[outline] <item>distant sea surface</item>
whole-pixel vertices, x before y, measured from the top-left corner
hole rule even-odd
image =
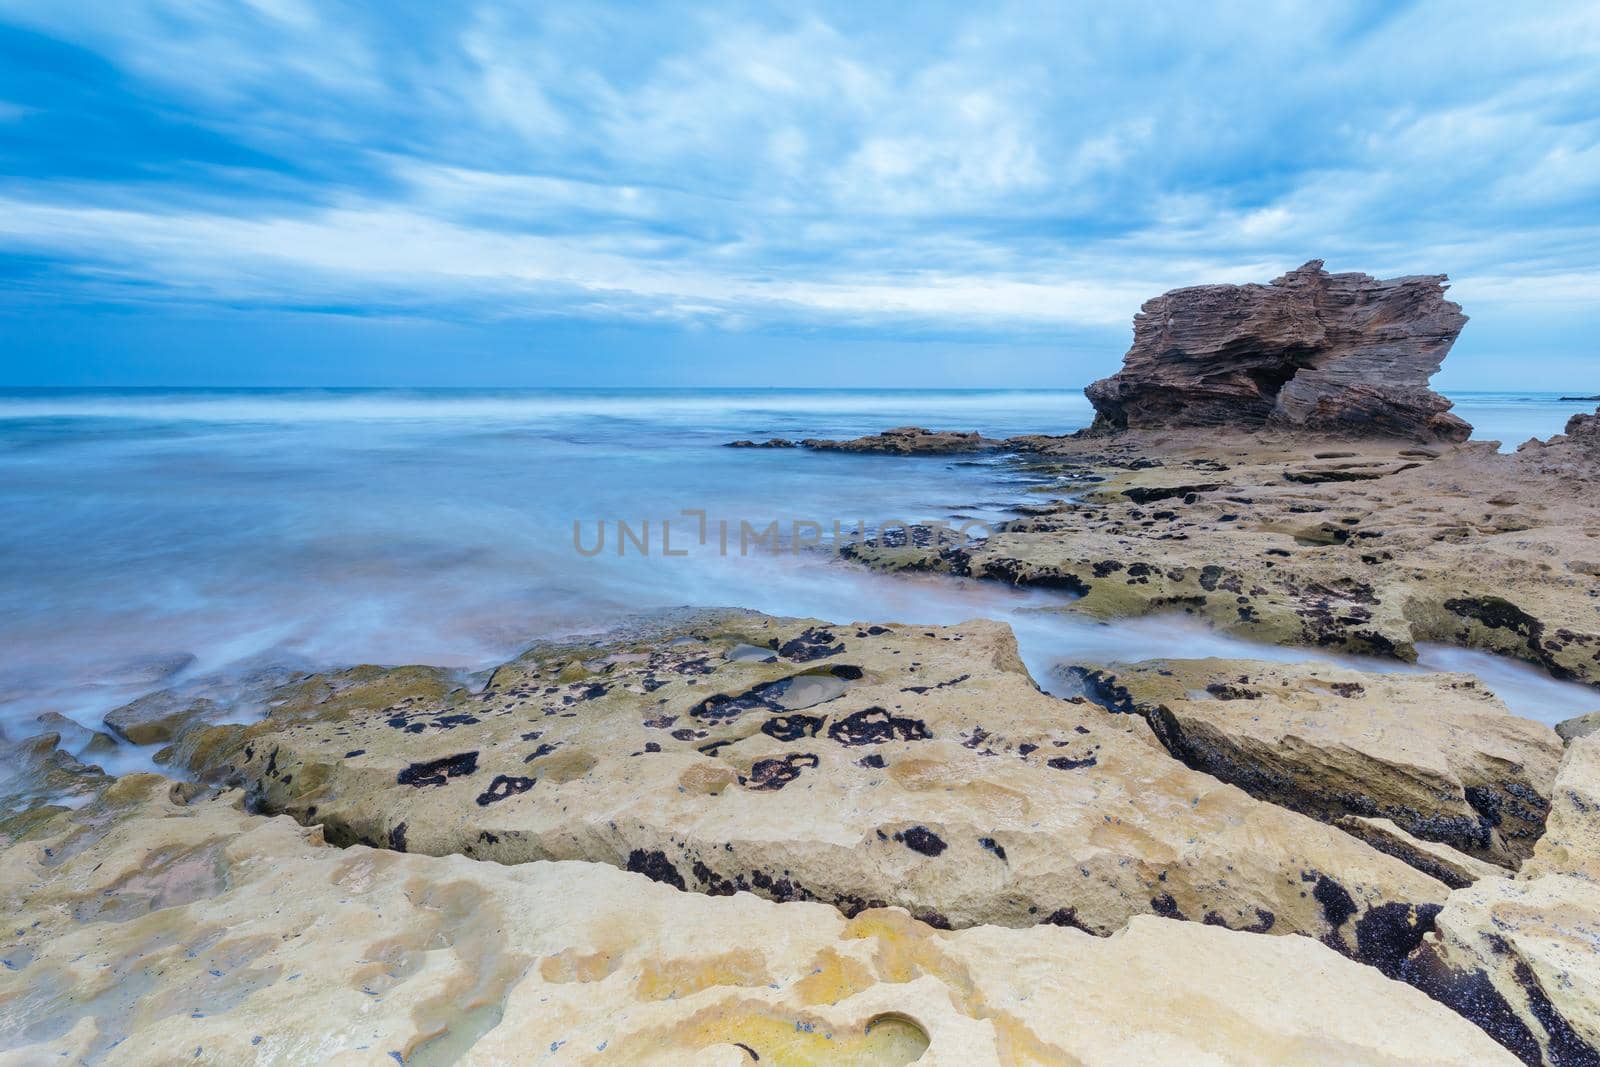
[[[992,584],[873,575],[815,551],[737,553],[737,523],[813,523],[997,519],[1033,495],[1031,483],[988,458],[909,459],[722,447],[733,438],[849,437],[903,424],[981,431],[990,436],[1075,430],[1093,414],[1079,391],[402,391],[0,391],[0,735],[26,737],[37,714],[57,710],[95,727],[106,710],[152,688],[264,666],[419,662],[481,670],[543,635],[598,629],[630,613],[671,605],[736,605],[784,615],[947,623],[984,614],[1013,622],[1037,678],[1054,659],[1224,654],[1306,655],[1250,646],[1171,619],[1099,626],[1037,610],[1061,603],[1052,593],[1012,591]],[[1457,394],[1457,411],[1487,437],[1511,443],[1559,432],[1570,414],[1595,407],[1536,394]],[[1515,664],[1438,649],[1432,660],[1472,666],[1540,719],[1591,710],[1592,692],[1559,685]],[[651,555],[617,555],[614,537],[592,558],[574,550],[574,521],[592,549],[597,522],[651,523]],[[697,516],[733,523],[734,550],[697,544]],[[670,517],[675,551],[692,539],[687,556],[662,556],[659,522]]]

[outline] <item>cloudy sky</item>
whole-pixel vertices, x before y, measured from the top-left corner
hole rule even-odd
[[[0,0],[0,384],[1078,385],[1117,366],[1139,303],[1170,287],[1207,281],[1265,281],[1315,256],[1335,270],[1448,274],[1471,320],[1445,373],[1451,387],[1600,388],[1600,5],[1589,3],[1225,3],[1204,14],[1184,4],[645,4],[268,0]]]

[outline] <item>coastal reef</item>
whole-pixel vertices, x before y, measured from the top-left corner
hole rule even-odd
[[[1041,689],[1004,623],[782,618],[734,608],[649,612],[605,632],[541,640],[490,672],[370,664],[312,673],[276,667],[223,685],[159,689],[107,714],[108,735],[46,713],[33,737],[0,740],[0,1067],[16,1064],[780,1064],[1600,1064],[1600,411],[1510,453],[1477,441],[1427,384],[1465,321],[1437,278],[1327,274],[1316,260],[1270,284],[1179,289],[1145,304],[1122,372],[1088,388],[1100,416],[1089,432],[1009,438],[901,427],[849,441],[733,441],[734,446],[941,457],[973,453],[1035,498],[978,537],[929,526],[883,531],[841,547],[845,564],[1053,590],[1036,609],[1099,619],[1182,615],[1266,645],[1252,658],[1057,663]],[[1425,642],[1490,651],[1595,689],[1595,711],[1552,727],[1516,716],[1478,677],[1412,667]],[[103,772],[114,738],[154,746],[168,776]]]
[[[1019,467],[1054,478],[1037,487],[1040,503],[977,543],[916,536],[861,540],[842,549],[846,557],[885,570],[933,571],[1068,591],[1079,598],[1059,609],[1102,619],[1180,612],[1252,640],[1414,660],[1418,642],[1437,642],[1499,653],[1532,662],[1559,678],[1600,684],[1600,432],[1600,417],[1578,416],[1567,434],[1502,454],[1488,441],[1431,449],[1388,441],[1341,442],[1279,434],[1231,435],[1186,431],[1012,440]]]

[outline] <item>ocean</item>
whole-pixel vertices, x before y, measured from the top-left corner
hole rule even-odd
[[[1215,655],[1308,658],[1303,650],[1261,648],[1169,618],[1100,625],[1047,612],[1063,595],[946,578],[874,575],[793,541],[891,521],[996,521],[1036,496],[1034,483],[988,458],[901,458],[722,447],[734,438],[850,437],[906,423],[1005,435],[1080,429],[1093,414],[1079,391],[590,390],[456,391],[368,390],[0,391],[0,737],[16,740],[37,731],[36,716],[54,710],[95,728],[106,711],[149,690],[278,665],[309,669],[361,663],[426,663],[477,671],[501,662],[540,636],[592,631],[651,607],[732,605],[823,619],[950,623],[980,615],[1015,625],[1027,663],[1044,685],[1053,661]],[[1476,671],[1520,713],[1551,722],[1594,708],[1593,690],[1554,682],[1530,667],[1480,654],[1428,648],[1424,664]],[[1538,394],[1459,394],[1457,410],[1486,437],[1513,443],[1558,432],[1571,413],[1594,408]],[[150,752],[131,748],[100,763],[115,771],[148,764]],[[759,541],[738,549],[742,522],[757,536],[777,522],[776,551]],[[591,555],[601,523],[611,539]],[[618,555],[619,522],[631,537]],[[720,522],[732,532],[724,552]]]

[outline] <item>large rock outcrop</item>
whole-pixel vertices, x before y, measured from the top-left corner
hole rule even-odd
[[[1436,275],[1379,280],[1362,273],[1329,274],[1318,259],[1265,285],[1206,285],[1173,290],[1145,303],[1134,321],[1134,342],[1119,373],[1090,385],[1085,392],[1097,410],[1096,425],[1103,429],[1146,429],[1183,426],[1301,429],[1320,433],[1457,441],[1469,437],[1471,426],[1447,412],[1452,403],[1427,387],[1466,321],[1460,306],[1443,298],[1446,276]]]

